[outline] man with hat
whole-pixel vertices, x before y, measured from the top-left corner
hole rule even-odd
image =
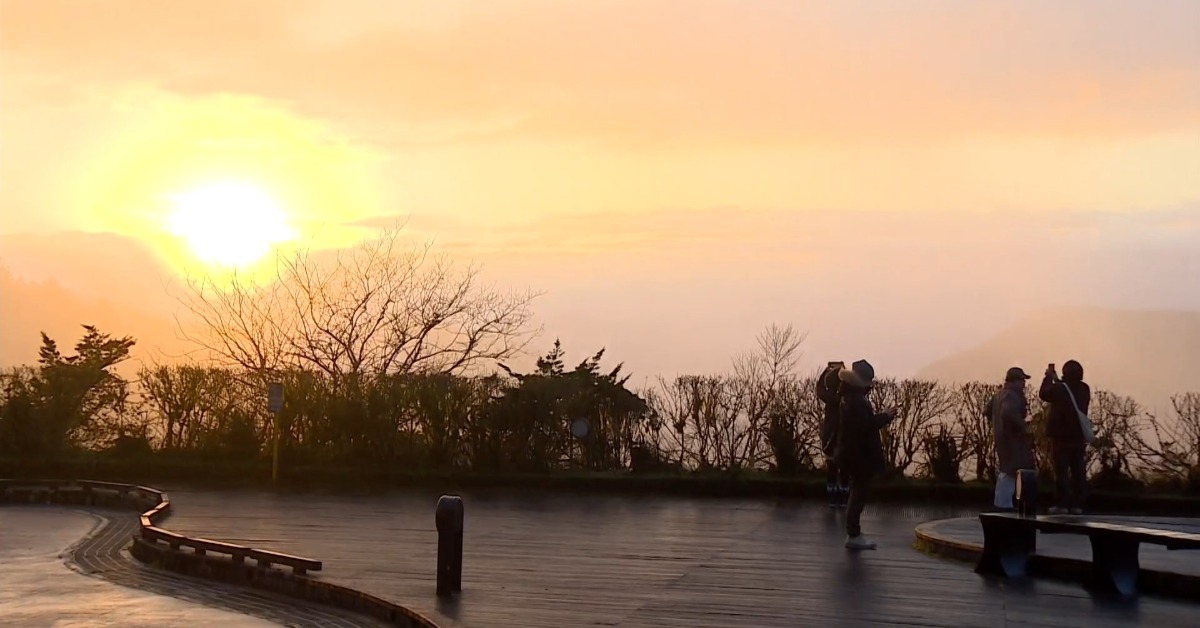
[[[873,478],[885,470],[885,461],[880,433],[896,416],[896,410],[892,409],[880,414],[875,412],[869,397],[875,378],[874,368],[865,360],[860,360],[853,363],[850,368],[842,368],[839,372],[841,402],[840,407],[840,428],[838,432],[838,465],[849,474],[850,487],[846,521],[847,535],[845,546],[849,549],[864,550],[876,548],[876,544],[862,535],[860,522]]]
[[[993,503],[998,510],[1013,511],[1016,485],[1016,477],[1019,470],[1034,468],[1035,462],[1031,439],[1027,428],[1028,402],[1025,393],[1027,381],[1031,378],[1019,366],[1007,369],[1004,385],[991,402],[989,412],[998,460],[998,474]]]

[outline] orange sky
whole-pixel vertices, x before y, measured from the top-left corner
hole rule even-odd
[[[917,2],[517,1],[125,0],[110,2],[0,0],[0,232],[112,231],[145,243],[178,268],[193,261],[166,232],[167,197],[220,178],[250,181],[280,200],[301,239],[335,246],[362,236],[373,219],[410,215],[414,232],[486,261],[503,280],[550,290],[544,316],[589,343],[618,333],[567,307],[574,290],[599,295],[609,283],[651,277],[681,287],[677,307],[713,313],[712,327],[753,326],[783,317],[820,332],[842,313],[875,303],[854,301],[814,313],[799,295],[814,287],[777,281],[830,274],[841,256],[859,256],[858,267],[897,271],[897,260],[861,243],[858,234],[911,251],[954,250],[995,218],[938,218],[1007,212],[1037,231],[1049,215],[1065,217],[1062,246],[997,236],[937,265],[923,255],[888,299],[925,285],[942,305],[952,300],[965,272],[992,272],[998,255],[1018,258],[1004,290],[1024,307],[1060,296],[1027,280],[1044,263],[1078,265],[1098,247],[1155,247],[1186,251],[1200,244],[1194,213],[1200,212],[1200,3],[1178,0],[1139,2]],[[703,289],[707,265],[740,279],[765,304],[752,314]],[[613,290],[584,303],[600,319],[616,316]],[[1099,225],[1096,217],[1114,212],[1134,219],[1119,230]],[[642,329],[625,342],[625,350],[657,352],[638,348],[656,333]],[[749,332],[721,336],[721,349],[742,344]],[[882,222],[867,211],[899,215],[898,223]],[[1068,300],[1097,301],[1096,293],[1081,292]]]

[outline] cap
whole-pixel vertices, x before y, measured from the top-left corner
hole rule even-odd
[[[1006,371],[1005,381],[1008,382],[1020,380],[1028,380],[1032,378],[1019,367],[1011,367]]]

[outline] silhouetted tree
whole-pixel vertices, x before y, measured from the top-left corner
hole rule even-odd
[[[38,369],[13,371],[5,381],[5,404],[1,434],[5,441],[0,447],[24,455],[57,455],[73,445],[97,448],[111,440],[121,429],[129,393],[127,382],[112,371],[112,367],[126,360],[135,341],[131,337],[114,338],[86,324],[82,338],[75,344],[75,355],[63,355],[55,341],[43,333]]]
[[[543,471],[566,466],[580,466],[593,470],[626,469],[642,423],[650,418],[647,402],[626,387],[628,377],[621,374],[622,364],[605,373],[599,367],[605,351],[599,351],[570,370],[565,369],[561,344],[557,340],[554,346],[538,363],[533,373],[519,374],[501,365],[517,384],[507,388],[492,404],[488,414],[488,426],[495,438],[489,463],[503,466],[507,464],[524,471]],[[575,420],[584,420],[589,427],[587,435],[576,442],[569,428]]]
[[[1087,459],[1093,483],[1104,487],[1117,488],[1130,483],[1135,474],[1132,464],[1141,441],[1142,417],[1141,407],[1134,399],[1100,390],[1094,391],[1088,413],[1097,439],[1093,446],[1087,449]]]
[[[532,293],[503,292],[481,283],[477,266],[458,268],[443,257],[430,257],[429,247],[406,247],[400,240],[401,228],[393,228],[348,250],[319,255],[304,251],[278,259],[278,275],[266,284],[236,279],[225,286],[210,278],[189,281],[180,300],[194,320],[182,327],[185,337],[225,362],[255,372],[277,372],[291,368],[319,370],[336,381],[346,377],[364,377],[398,373],[461,373],[517,354],[529,342]]]
[[[1148,417],[1148,427],[1154,439],[1141,441],[1137,450],[1138,459],[1150,473],[1182,484],[1191,491],[1200,491],[1200,393],[1190,392],[1172,396],[1171,414],[1164,420],[1154,416]]]
[[[992,483],[997,477],[997,459],[994,442],[994,434],[989,410],[991,401],[999,390],[1000,386],[976,382],[971,382],[957,387],[953,408],[954,422],[954,433],[958,440],[958,450],[961,461],[969,464],[970,477]]]
[[[31,453],[36,454],[48,451],[47,441],[49,434],[39,415],[40,403],[39,382],[36,369],[29,367],[18,367],[5,372],[0,378],[0,455],[15,456]]]
[[[792,414],[800,410],[800,399],[795,389],[796,365],[803,354],[802,345],[806,336],[790,325],[784,326],[772,324],[757,336],[757,350],[734,359],[733,393],[743,414],[736,419],[731,433],[723,438],[731,448],[727,455],[734,470],[761,466],[773,458],[776,468],[794,471],[799,467],[798,434],[797,425],[800,417]]]

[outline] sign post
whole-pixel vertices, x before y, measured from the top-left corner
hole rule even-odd
[[[272,461],[272,480],[273,484],[277,484],[278,480],[281,433],[281,426],[280,415],[283,404],[283,394],[284,392],[282,383],[276,382],[268,383],[268,410],[274,415],[274,435]]]

